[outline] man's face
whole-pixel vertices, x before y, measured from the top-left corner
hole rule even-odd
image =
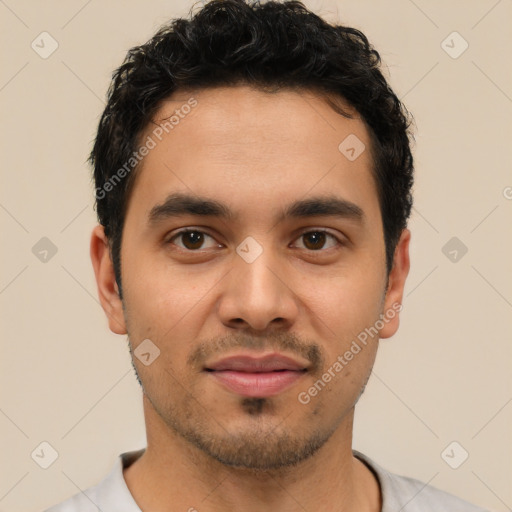
[[[123,298],[123,312],[118,319],[128,332],[132,353],[147,338],[161,353],[147,366],[136,356],[132,357],[149,405],[146,413],[149,431],[157,423],[219,461],[236,466],[267,469],[282,467],[307,458],[325,443],[336,430],[351,422],[352,409],[364,388],[376,355],[378,336],[371,337],[341,370],[336,365],[364,329],[374,326],[396,298],[386,293],[385,243],[376,187],[371,171],[370,137],[361,119],[346,119],[332,110],[322,98],[311,93],[286,91],[269,94],[246,87],[207,89],[193,95],[198,104],[158,141],[143,160],[128,206],[121,250]],[[175,194],[173,205],[190,206],[190,202],[177,201],[177,193],[219,203],[229,215],[219,217],[213,209],[177,214],[176,209],[163,206],[170,195]],[[180,92],[162,106],[153,121],[160,125],[192,96]],[[340,151],[337,146],[349,136],[358,138],[367,148],[354,160],[352,151]],[[380,329],[380,337],[392,336],[398,324],[395,318]],[[322,200],[338,199],[337,210],[322,207]],[[140,141],[144,142],[157,125],[151,124]],[[111,329],[122,334],[124,329],[111,320]],[[316,393],[307,391],[320,379]],[[299,208],[291,208],[294,203],[307,201]],[[191,233],[177,234],[186,227]]]

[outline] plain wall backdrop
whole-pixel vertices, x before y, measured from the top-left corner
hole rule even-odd
[[[512,206],[511,148],[512,72],[510,68],[512,3],[508,0],[457,1],[425,0],[360,1],[310,0],[304,4],[327,19],[360,28],[381,53],[393,88],[416,118],[416,167],[415,206],[410,223],[412,267],[406,288],[400,331],[391,339],[382,341],[372,378],[356,410],[354,446],[393,472],[418,478],[497,512],[512,509],[512,374],[511,370],[512,246],[510,225]],[[0,283],[1,333],[0,443],[1,451],[0,511],[37,512],[97,482],[109,471],[119,453],[146,446],[140,392],[130,363],[126,337],[111,334],[99,303],[89,253],[89,236],[96,222],[90,169],[86,163],[112,74],[130,47],[144,42],[169,18],[187,15],[191,1],[52,1],[0,0],[2,64],[0,86],[2,160],[1,165],[0,221],[3,235]],[[54,463],[45,470],[35,461],[45,441],[59,454]],[[449,466],[461,461],[466,451],[470,455],[456,470]]]

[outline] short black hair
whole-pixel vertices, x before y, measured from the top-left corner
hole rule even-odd
[[[122,65],[114,72],[108,92],[107,104],[101,117],[94,145],[89,160],[94,169],[97,215],[108,239],[117,283],[122,298],[120,252],[125,214],[138,165],[133,157],[137,150],[141,135],[164,100],[178,90],[202,89],[220,86],[248,85],[269,92],[287,89],[316,91],[324,94],[330,105],[341,115],[352,117],[328,98],[333,96],[345,101],[355,109],[369,130],[373,160],[373,173],[377,188],[383,224],[388,274],[392,267],[394,252],[402,231],[406,227],[412,206],[413,162],[410,145],[412,139],[410,114],[389,86],[380,69],[381,59],[364,34],[357,29],[329,23],[310,11],[300,1],[211,0],[195,13],[191,10],[188,18],[174,19],[160,29],[147,43],[130,49]]]

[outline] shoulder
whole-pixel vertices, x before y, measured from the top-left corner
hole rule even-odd
[[[94,490],[94,486],[85,491],[77,494],[66,500],[44,511],[45,512],[98,512],[99,508],[95,504],[94,498],[87,496]]]
[[[76,494],[64,501],[44,511],[47,512],[140,512],[140,508],[136,504],[132,496],[129,491],[123,476],[123,469],[129,465],[139,457],[144,450],[122,453],[117,459],[110,473],[101,480],[98,484]]]
[[[456,512],[489,512],[449,493],[442,491],[416,479],[394,474],[381,467],[369,458],[359,452],[354,451],[354,455],[368,466],[378,479],[381,489],[383,501],[382,512],[395,512],[399,510],[403,512],[439,512],[443,511]]]

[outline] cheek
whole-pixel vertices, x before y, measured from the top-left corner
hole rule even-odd
[[[330,424],[330,420],[335,422],[340,419],[340,414],[344,414],[354,406],[363,390],[368,379],[375,359],[376,347],[374,343],[363,348],[356,354],[352,354],[351,359],[347,360],[343,358],[344,352],[333,357],[326,363],[323,374],[304,387],[296,397],[299,404],[305,407],[308,412],[307,422],[314,426],[319,419],[324,424]]]
[[[137,323],[144,323],[160,329],[168,329],[192,312],[197,305],[205,298],[212,287],[223,275],[220,271],[210,270],[206,271],[204,266],[194,264],[192,270],[186,268],[182,265],[173,264],[164,254],[145,254],[138,256],[133,254],[123,260],[123,280],[126,300],[131,304],[130,312],[136,319]]]
[[[368,322],[374,323],[379,316],[384,294],[384,284],[382,280],[382,275],[367,268],[359,269],[353,267],[342,271],[337,275],[332,275],[324,280],[316,279],[313,287],[310,282],[303,285],[301,296],[308,307],[325,322],[327,327],[335,333],[340,332],[351,332],[355,335],[354,329],[360,329],[368,326]]]
[[[149,378],[151,382],[157,382],[157,377],[172,385],[176,376],[180,382],[190,380],[190,375],[183,374],[186,368],[186,362],[191,350],[200,338],[205,320],[212,313],[211,292],[215,284],[222,276],[222,272],[207,272],[197,269],[194,273],[171,266],[168,262],[150,263],[148,258],[134,258],[130,263],[134,271],[130,273],[127,268],[125,275],[124,299],[126,307],[126,320],[130,342],[134,351],[142,340],[149,339],[157,346],[160,352],[159,356],[150,367],[146,367],[140,361],[134,360],[142,380]],[[136,261],[147,261],[146,266],[138,265]]]
[[[373,364],[378,343],[378,337],[373,328],[380,317],[382,298],[384,291],[382,286],[375,286],[379,281],[375,276],[367,275],[357,276],[354,272],[351,276],[332,280],[323,288],[315,287],[315,292],[309,295],[308,304],[310,311],[310,321],[317,335],[321,336],[325,352],[325,359],[326,371],[330,368],[336,376],[333,380],[334,388],[343,381],[344,385],[359,385]]]

